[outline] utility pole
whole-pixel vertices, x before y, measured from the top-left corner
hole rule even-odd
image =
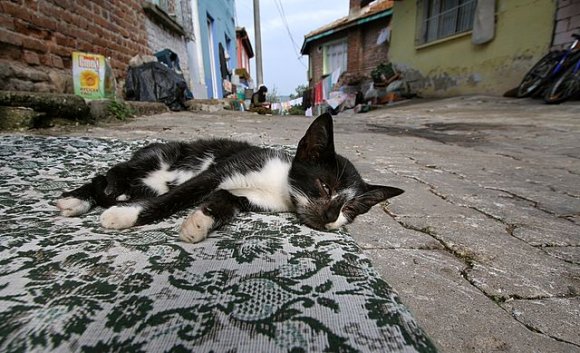
[[[261,39],[260,11],[259,4],[259,0],[253,0],[254,16],[254,28],[255,36],[256,58],[256,70],[257,86],[263,84],[262,58]]]

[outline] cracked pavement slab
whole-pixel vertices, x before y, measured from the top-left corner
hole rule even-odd
[[[514,318],[531,329],[553,337],[559,340],[576,344],[580,346],[580,335],[578,329],[580,325],[580,297],[572,297],[570,298],[551,298],[535,300],[516,300],[504,303],[501,306],[513,315]],[[570,310],[564,311],[558,309],[562,307],[568,307]]]
[[[466,268],[465,264],[445,251],[436,250],[432,251],[409,249],[395,249],[391,250],[370,250],[375,265],[388,283],[398,290],[403,302],[409,305],[414,315],[444,352],[557,352],[580,352],[580,348],[573,344],[556,339],[528,328],[513,317],[510,310],[500,307],[462,277],[462,273]],[[549,326],[558,321],[543,322]]]
[[[352,160],[367,181],[399,187],[407,192],[361,217],[347,227],[388,283],[400,293],[402,299],[443,352],[580,352],[579,332],[580,260],[580,102],[570,102],[560,105],[545,105],[538,101],[476,96],[433,100],[416,100],[363,114],[341,113],[334,118],[336,151]],[[236,112],[202,113],[182,112],[143,117],[124,123],[92,127],[54,129],[38,133],[134,139],[158,139],[178,140],[215,136],[236,138],[256,143],[295,145],[311,122],[311,118],[264,116]]]

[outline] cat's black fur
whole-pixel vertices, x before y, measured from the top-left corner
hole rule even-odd
[[[247,143],[224,139],[199,140],[191,143],[178,142],[156,143],[137,151],[129,161],[117,164],[104,175],[98,175],[89,183],[73,191],[65,192],[56,205],[64,216],[77,216],[96,206],[111,207],[100,216],[103,226],[110,228],[122,228],[154,222],[187,208],[199,206],[183,223],[180,237],[186,241],[195,242],[203,240],[209,232],[220,227],[241,211],[295,211],[303,223],[315,229],[334,229],[351,222],[360,214],[366,213],[373,205],[402,193],[401,189],[385,186],[371,185],[364,182],[352,164],[345,158],[335,153],[333,137],[332,116],[324,113],[313,122],[299,144],[294,158],[282,151],[258,147]]]

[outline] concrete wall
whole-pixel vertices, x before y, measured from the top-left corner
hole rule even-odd
[[[417,1],[395,1],[392,28],[390,58],[405,74],[405,78],[412,81],[410,86],[424,96],[448,96],[479,93],[501,95],[506,91],[518,85],[524,75],[538,59],[542,57],[550,48],[554,26],[554,15],[556,11],[556,0],[496,0],[496,34],[492,41],[482,45],[472,45],[470,33],[419,47],[414,43],[417,36]]]
[[[179,13],[181,17],[178,22],[183,28],[186,34],[178,34],[165,27],[158,21],[154,20],[147,16],[145,21],[145,25],[150,52],[154,53],[164,49],[169,49],[176,53],[180,60],[180,66],[183,72],[184,77],[195,98],[205,98],[205,86],[201,93],[199,86],[201,81],[199,71],[200,71],[196,49],[198,43],[198,39],[195,33],[198,17],[192,18],[197,10],[195,0],[176,0],[176,6],[180,6]]]
[[[218,48],[221,42],[225,50],[227,50],[225,38],[227,36],[231,41],[231,45],[228,51],[230,58],[230,69],[234,69],[237,65],[236,43],[235,20],[235,5],[234,0],[198,0],[198,9],[200,29],[200,39],[202,46],[205,77],[205,83],[207,87],[208,97],[215,98],[223,98],[223,89],[220,71],[219,53]],[[210,62],[210,48],[208,40],[209,36],[207,24],[206,25],[208,16],[214,20],[213,33],[214,43],[213,54],[217,77],[217,86],[218,96],[214,97],[213,90]]]
[[[188,82],[188,86],[191,87],[193,83],[190,78],[190,73],[189,68],[187,46],[186,38],[184,36],[178,35],[166,30],[157,23],[146,17],[145,24],[148,40],[148,46],[151,53],[155,53],[164,49],[169,49],[176,53],[180,60],[180,66],[183,72],[184,77]]]

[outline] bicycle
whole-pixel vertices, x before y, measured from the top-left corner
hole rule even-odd
[[[578,76],[580,69],[580,50],[576,50],[580,39],[580,34],[576,33],[571,35],[575,40],[566,50],[554,51],[547,54],[534,65],[526,74],[518,87],[517,97],[522,98],[534,95],[541,91],[542,88],[546,88],[544,96],[544,100],[548,103],[559,103],[571,97],[579,91]]]

